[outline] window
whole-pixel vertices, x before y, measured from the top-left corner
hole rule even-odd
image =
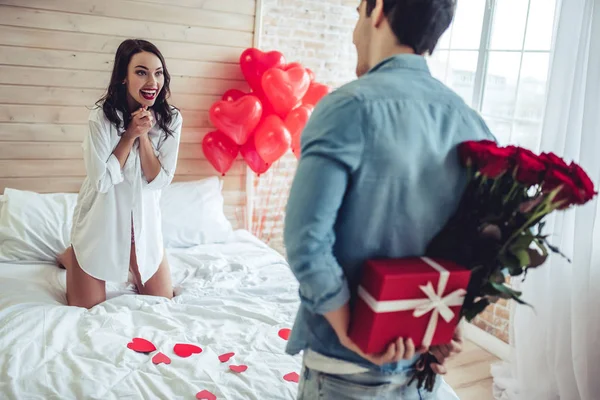
[[[546,91],[554,25],[556,0],[458,0],[455,21],[441,39],[437,49],[428,60],[433,75],[457,92],[467,103],[480,112],[499,141],[504,144],[511,143],[535,149],[539,144],[546,100]]]

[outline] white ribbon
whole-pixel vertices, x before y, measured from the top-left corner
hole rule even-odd
[[[423,257],[422,260],[440,273],[438,284],[437,293],[434,289],[432,282],[429,282],[420,288],[428,298],[385,301],[378,301],[360,285],[358,289],[358,294],[375,313],[383,313],[414,310],[413,317],[419,318],[424,316],[431,312],[431,316],[422,342],[423,346],[428,347],[430,346],[437,327],[440,314],[446,322],[450,322],[454,318],[455,314],[450,307],[457,306],[462,306],[466,293],[466,289],[458,289],[444,297],[444,292],[446,288],[450,274],[444,267],[427,257]]]

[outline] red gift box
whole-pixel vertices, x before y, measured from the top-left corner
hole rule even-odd
[[[366,263],[351,319],[350,337],[366,354],[382,353],[390,343],[401,337],[407,339],[412,337],[416,347],[449,344],[460,318],[460,312],[470,277],[471,271],[451,262],[431,259],[423,257],[386,260],[371,260]]]

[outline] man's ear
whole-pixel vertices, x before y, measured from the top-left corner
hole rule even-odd
[[[376,0],[376,3],[370,17],[372,22],[373,27],[378,28],[384,20],[385,19],[384,8],[384,0]]]

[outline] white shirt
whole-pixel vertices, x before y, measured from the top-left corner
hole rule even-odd
[[[303,358],[304,365],[313,370],[329,374],[340,375],[346,375],[364,373],[369,372],[369,369],[350,362],[325,356],[311,349],[307,349]]]
[[[82,269],[91,276],[104,281],[126,282],[128,277],[131,247],[132,219],[135,239],[136,258],[143,285],[153,276],[162,260],[164,251],[159,203],[162,189],[169,185],[174,177],[177,161],[182,122],[181,114],[175,111],[170,127],[174,135],[165,138],[165,134],[157,124],[149,131],[149,136],[162,167],[155,179],[148,183],[141,168],[138,140],[133,146],[123,169],[113,152],[121,138],[115,125],[108,120],[101,108],[96,108],[89,114],[89,130],[82,145],[85,166],[87,175],[82,185],[74,213],[71,240],[77,259]]]

